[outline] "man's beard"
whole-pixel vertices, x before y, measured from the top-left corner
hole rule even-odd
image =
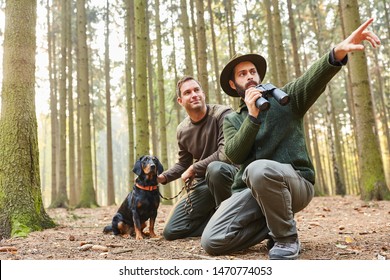
[[[240,97],[244,99],[245,97],[245,92],[249,87],[253,86],[257,86],[257,83],[256,82],[252,80],[245,84],[245,86],[243,87],[239,85],[234,81],[234,82],[236,89],[237,92]]]

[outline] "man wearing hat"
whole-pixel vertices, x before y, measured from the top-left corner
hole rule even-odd
[[[365,29],[374,19],[369,19],[329,53],[318,60],[299,78],[280,89],[289,95],[290,103],[283,107],[273,98],[269,98],[270,109],[262,112],[255,103],[264,93],[255,86],[263,81],[266,71],[267,64],[262,56],[255,54],[240,55],[233,58],[224,68],[220,77],[221,86],[228,95],[242,98],[239,109],[225,118],[223,128],[225,139],[225,153],[230,161],[241,166],[235,177],[232,187],[233,195],[222,203],[205,228],[201,240],[202,247],[210,254],[217,255],[229,253],[249,247],[269,238],[268,246],[270,259],[296,259],[301,251],[294,215],[308,205],[314,194],[315,172],[306,148],[303,120],[305,114],[325,89],[328,83],[347,62],[347,54],[352,51],[358,51],[364,48],[360,43],[366,39],[374,47],[380,44],[378,37]]]

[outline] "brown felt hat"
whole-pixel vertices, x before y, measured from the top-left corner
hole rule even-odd
[[[221,73],[220,78],[220,84],[225,93],[233,97],[239,97],[236,91],[230,86],[229,82],[232,76],[232,72],[237,64],[242,63],[240,62],[248,61],[252,62],[255,66],[259,74],[261,81],[262,81],[266,73],[267,63],[264,57],[260,55],[256,54],[247,54],[243,55],[238,53],[232,58],[224,68]]]

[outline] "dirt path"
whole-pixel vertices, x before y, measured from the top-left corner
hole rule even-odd
[[[110,222],[113,215],[118,207],[101,207],[96,209],[78,209],[70,211],[63,209],[47,209],[48,214],[57,222],[58,227],[40,232],[33,232],[26,238],[14,238],[0,241],[0,260],[7,260],[21,259],[26,260],[61,260],[65,259],[78,260],[113,260],[142,259],[164,260],[175,259],[187,260],[200,259],[221,259],[225,260],[236,259],[267,259],[267,250],[264,242],[243,251],[228,255],[216,257],[211,256],[204,252],[200,245],[200,238],[191,238],[174,241],[167,241],[161,238],[137,241],[133,238],[127,239],[110,235],[104,235],[102,231],[103,227]],[[306,209],[296,215],[297,224],[302,247],[301,260],[309,259],[313,260],[338,260],[342,259],[353,260],[365,260],[390,259],[390,201],[365,202],[354,196],[342,197],[316,197]],[[157,233],[161,234],[165,219],[171,206],[161,205],[157,219]],[[3,252],[5,247],[9,252]]]

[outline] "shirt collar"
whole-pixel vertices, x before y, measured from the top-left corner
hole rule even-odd
[[[196,125],[201,123],[205,121],[205,118],[206,120],[209,114],[210,108],[208,104],[206,104],[206,108],[207,108],[205,116],[200,120],[196,122],[195,122],[190,118],[191,123]]]
[[[247,110],[247,108],[246,104],[242,98],[240,98],[240,103],[238,109],[236,111],[237,113],[241,113],[244,109]]]

